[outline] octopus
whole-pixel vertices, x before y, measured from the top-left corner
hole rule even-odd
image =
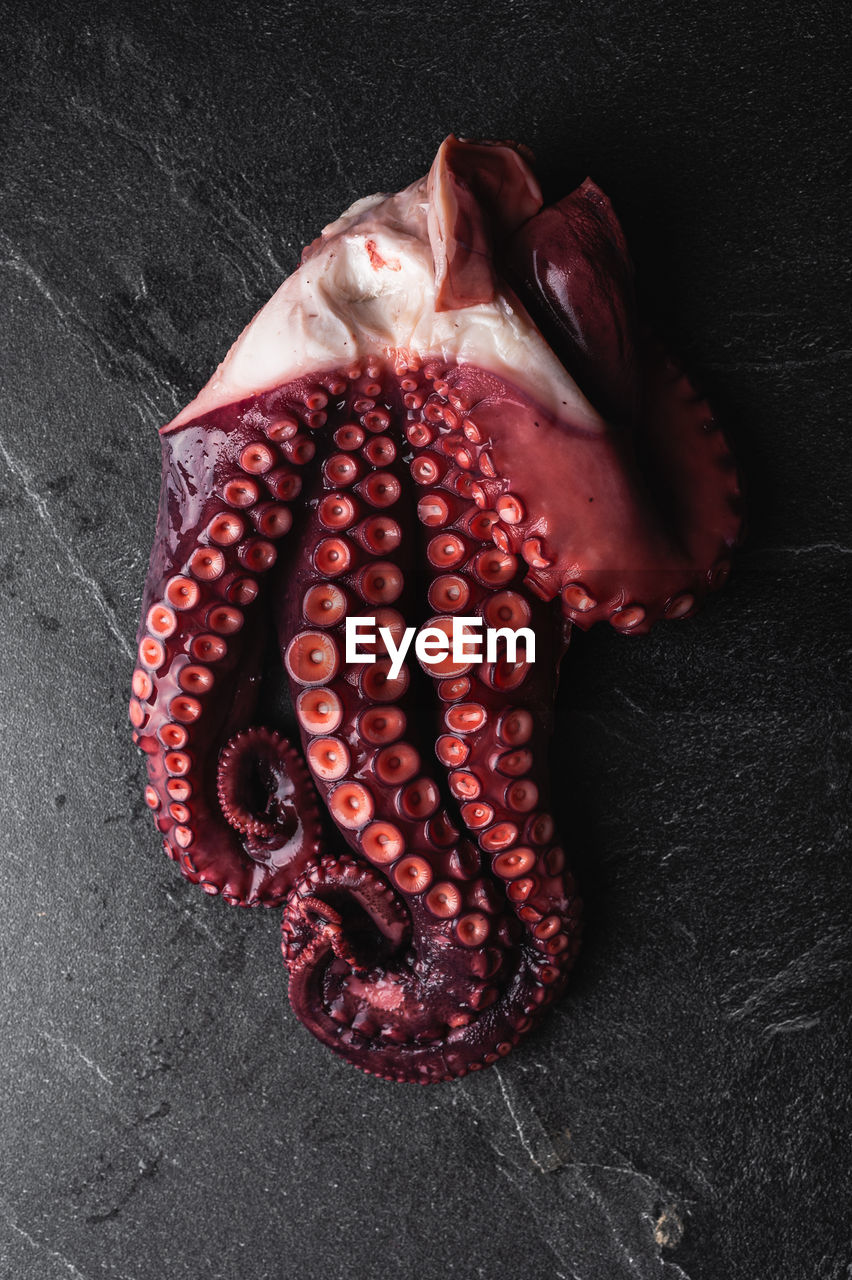
[[[341,1058],[384,1080],[425,1083],[455,1079],[499,1061],[534,1027],[564,988],[581,941],[581,903],[551,810],[548,757],[558,673],[573,630],[604,621],[625,637],[645,634],[658,619],[685,620],[725,582],[742,526],[741,492],[729,448],[705,401],[639,322],[625,238],[606,195],[589,179],[558,203],[545,205],[527,150],[514,144],[465,141],[449,136],[425,177],[398,193],[360,199],[303,252],[301,263],[239,337],[202,393],[161,430],[163,464],[158,520],[145,588],[130,711],[134,739],[147,758],[146,800],[169,857],[187,879],[232,905],[283,907],[282,946],[293,1010],[309,1030]],[[408,626],[448,638],[455,622],[492,628],[497,642],[488,655],[435,644],[428,663],[410,649],[393,661]],[[368,635],[353,662],[345,640],[351,619]],[[299,746],[282,735],[297,724]]]

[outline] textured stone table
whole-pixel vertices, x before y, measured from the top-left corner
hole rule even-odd
[[[600,1280],[837,1280],[848,1275],[844,1045],[849,1023],[849,598],[848,261],[838,251],[850,201],[839,5],[713,5],[499,0],[489,6],[246,4],[2,5],[4,186],[0,200],[0,686],[2,1045],[0,1052],[0,1275],[5,1280],[378,1280],[383,1277]],[[751,537],[728,589],[696,620],[636,641],[603,631],[578,638],[564,670],[554,761],[564,829],[588,903],[587,943],[571,990],[540,1035],[495,1069],[455,1086],[388,1087],[335,1061],[290,1015],[278,950],[278,913],[234,911],[188,887],[161,853],[142,801],[143,770],[125,724],[132,645],[159,484],[157,427],[188,399],[319,228],[358,195],[412,181],[449,130],[527,141],[554,196],[590,172],[612,197],[627,229],[646,306],[728,423],[751,488]]]

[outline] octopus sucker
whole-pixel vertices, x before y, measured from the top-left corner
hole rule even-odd
[[[625,636],[643,635],[658,619],[686,620],[726,581],[742,526],[742,500],[731,454],[706,402],[639,325],[625,240],[609,201],[590,179],[559,203],[545,207],[528,152],[514,144],[466,142],[451,136],[441,145],[428,176],[396,194],[360,200],[305,250],[299,267],[248,326],[201,394],[162,430],[163,476],[158,522],[144,596],[130,708],[134,739],[147,756],[146,804],[182,875],[235,906],[283,905],[282,946],[292,1007],[306,1026],[341,1058],[382,1079],[423,1083],[454,1079],[500,1060],[531,1030],[564,987],[581,942],[581,903],[551,809],[547,761],[557,677],[574,628],[605,622]],[[299,746],[286,738],[263,682],[275,665],[289,688]],[[347,642],[357,627],[362,647],[354,657]],[[473,641],[487,631],[495,642],[479,650]],[[458,627],[467,647],[453,650]]]

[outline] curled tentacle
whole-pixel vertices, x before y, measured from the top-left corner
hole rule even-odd
[[[487,1066],[504,1056],[535,1024],[562,987],[579,945],[579,928],[574,931],[570,956],[553,961],[542,940],[501,914],[497,900],[480,880],[461,892],[455,883],[432,882],[431,892],[419,900],[402,892],[407,911],[381,876],[350,859],[325,859],[307,872],[285,903],[282,949],[290,973],[289,992],[292,1006],[305,1025],[336,1053],[368,1073],[390,1080],[424,1084],[459,1077]],[[577,899],[565,899],[566,912],[578,914]],[[462,902],[480,909],[462,912]]]
[[[363,974],[397,951],[410,932],[410,920],[388,884],[371,868],[350,858],[325,858],[308,868],[289,896],[284,911],[282,949],[292,979],[316,960],[318,940],[330,947],[336,957],[346,963],[354,973]]]
[[[247,844],[254,858],[260,860],[264,849],[274,850],[277,864],[301,866],[319,850],[321,832],[315,792],[301,757],[279,733],[262,727],[256,727],[240,732],[230,739],[220,754],[217,776],[217,791],[220,807],[227,822],[237,831],[250,838]]]

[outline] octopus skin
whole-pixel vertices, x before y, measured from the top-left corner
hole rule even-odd
[[[235,905],[283,906],[283,950],[294,1012],[321,1041],[349,1062],[384,1079],[425,1083],[453,1079],[498,1061],[533,1027],[563,988],[580,944],[580,901],[550,809],[547,757],[557,678],[572,628],[605,621],[627,636],[645,633],[658,618],[686,619],[726,579],[742,520],[736,469],[707,405],[638,325],[626,245],[611,205],[591,180],[546,208],[525,150],[510,144],[462,142],[451,135],[440,147],[428,177],[393,195],[361,199],[306,250],[299,267],[245,330],[203,392],[162,431],[163,479],[154,545],[145,590],[129,718],[148,765],[146,797],[167,852],[186,878]],[[531,628],[537,652],[498,650],[495,660],[419,662],[410,649],[397,673],[380,638],[361,662],[346,661],[346,617],[374,617],[396,643],[407,625],[449,631],[454,617],[481,617],[488,627]],[[283,739],[268,682],[270,668],[286,675],[301,748]]]

